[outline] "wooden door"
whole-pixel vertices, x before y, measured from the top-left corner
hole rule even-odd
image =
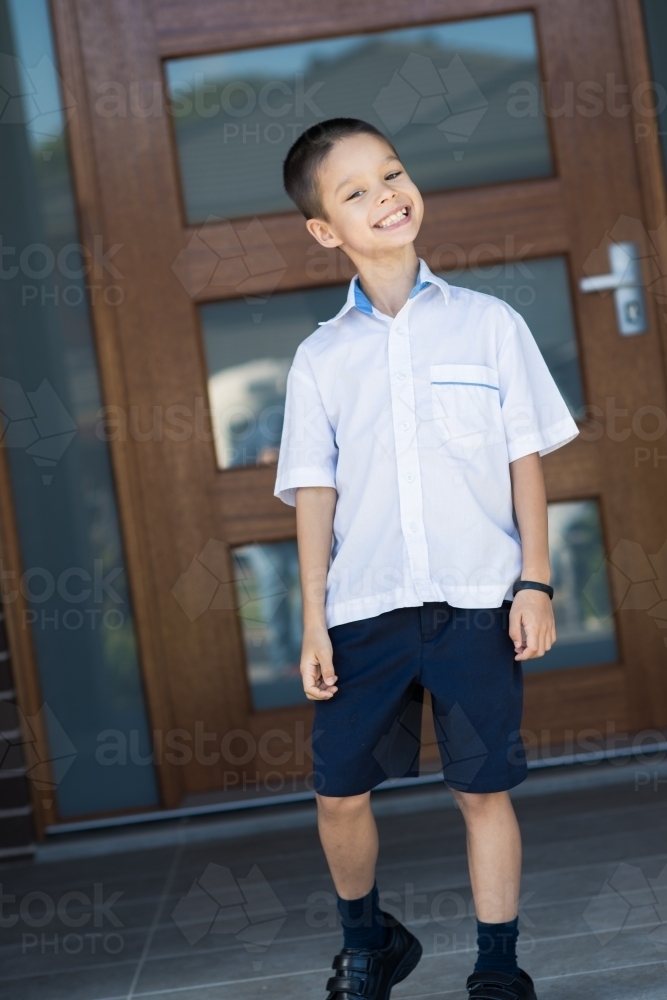
[[[241,280],[211,280],[211,251],[216,267],[237,256],[229,241],[269,237],[269,261],[245,274],[242,294],[259,299],[339,285],[351,277],[344,257],[316,258],[301,217],[295,211],[248,209],[246,218],[189,221],[175,117],[165,111],[164,91],[171,61],[225,52],[522,13],[526,5],[510,0],[429,0],[316,5],[295,0],[266,0],[261,5],[219,0],[53,0],[54,18],[65,83],[84,113],[71,120],[71,147],[84,243],[101,234],[106,247],[120,245],[113,261],[121,274],[122,302],[97,296],[93,304],[105,401],[128,419],[126,432],[113,435],[111,442],[146,688],[157,741],[163,803],[170,807],[197,793],[253,785],[257,775],[307,773],[303,744],[313,709],[302,704],[254,711],[233,581],[232,548],[294,539],[294,511],[273,497],[275,466],[269,462],[220,469],[205,411],[210,401],[200,305],[241,298]],[[525,728],[557,745],[570,730],[667,726],[666,645],[648,599],[627,602],[630,583],[655,583],[657,565],[639,557],[659,553],[667,536],[666,463],[653,459],[655,416],[667,412],[662,344],[664,319],[647,289],[648,332],[626,338],[618,333],[612,295],[583,294],[579,278],[604,271],[609,240],[634,240],[641,248],[645,281],[653,280],[645,265],[667,260],[664,245],[651,246],[648,232],[665,213],[656,146],[636,127],[651,120],[649,112],[606,105],[609,80],[636,89],[647,76],[638,0],[536,0],[530,4],[549,113],[544,116],[550,168],[525,177],[468,179],[428,192],[419,253],[446,268],[456,264],[441,247],[454,244],[467,264],[504,261],[561,258],[566,264],[585,405],[580,439],[544,459],[550,502],[595,500],[607,553],[616,553],[616,565],[607,567],[617,646],[615,661],[527,675]],[[206,613],[186,614],[173,593],[187,572],[217,577]],[[281,91],[266,96],[267,107],[280,110]],[[157,412],[167,421],[151,435]],[[236,174],[240,202],[243,176]]]

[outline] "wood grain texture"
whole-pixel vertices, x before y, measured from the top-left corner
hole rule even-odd
[[[651,406],[666,413],[665,375],[660,338],[652,312],[649,332],[637,337],[618,336],[612,296],[586,295],[573,286],[583,361],[586,399],[606,414],[612,408],[628,411],[611,420],[603,419],[603,432],[596,445],[604,478],[600,501],[607,551],[613,555],[618,543],[630,540],[648,552],[657,552],[667,537],[667,508],[663,501],[667,479],[665,471],[637,461],[637,449],[646,446],[646,436],[631,423],[641,407]],[[610,238],[637,240],[644,253],[648,252],[632,122],[628,114],[617,114],[608,101],[602,113],[590,118],[575,112],[551,118],[552,130],[564,192],[564,208],[571,240],[571,269],[576,279],[590,272],[590,254],[606,246]],[[567,82],[598,81],[604,86],[610,75],[620,85],[627,84],[618,14],[614,3],[578,5],[558,1],[541,9],[540,24],[545,76],[554,82],[554,102],[561,100]],[[628,672],[628,719],[632,728],[664,725],[667,720],[666,652],[661,633],[647,614],[620,610],[616,617],[622,659]],[[594,271],[607,270],[606,253],[599,254]],[[612,578],[615,605],[620,608],[621,596]]]
[[[512,248],[525,259],[568,253],[569,241],[562,205],[561,180],[555,179],[492,185],[483,188],[425,195],[425,219],[419,235],[418,253],[434,271],[496,263],[500,259],[512,260]],[[252,294],[263,294],[348,282],[355,272],[348,257],[339,250],[329,251],[315,243],[306,230],[303,217],[297,212],[262,217],[262,226],[286,263],[286,270],[277,287],[261,275],[255,277]],[[223,256],[230,233],[227,225],[211,223],[186,229],[183,234],[179,263],[179,276],[185,291],[196,302],[214,301],[239,297],[233,285],[215,284],[215,272],[211,278],[211,251]],[[243,230],[250,219],[234,220],[233,227]]]
[[[294,511],[273,497],[273,468],[217,470],[210,431],[197,417],[207,405],[207,372],[197,319],[197,303],[233,296],[233,289],[209,287],[203,250],[192,240],[203,228],[184,228],[170,121],[166,115],[104,116],[97,108],[98,89],[110,80],[136,89],[145,104],[163,83],[161,58],[520,10],[525,6],[505,0],[393,0],[313,6],[302,0],[193,0],[54,0],[64,78],[85,112],[70,127],[76,188],[85,233],[102,233],[106,245],[123,244],[116,259],[123,274],[124,300],[114,311],[97,306],[94,316],[105,400],[135,413],[142,428],[151,428],[155,408],[185,407],[192,432],[185,440],[134,433],[111,447],[151,718],[158,728],[179,727],[191,735],[197,723],[220,736],[240,727],[258,739],[273,727],[307,725],[312,708],[252,712],[238,618],[232,606],[210,609],[189,620],[171,593],[181,574],[201,567],[200,555],[211,540],[222,544],[222,574],[231,579],[229,546],[294,538]],[[667,412],[662,336],[653,304],[650,333],[630,339],[618,336],[611,296],[580,294],[578,279],[590,271],[590,253],[601,247],[594,270],[606,270],[605,247],[612,229],[619,238],[637,238],[637,223],[655,225],[662,204],[654,153],[634,142],[632,118],[606,112],[590,118],[567,110],[567,88],[587,81],[626,80],[633,59],[643,60],[635,0],[539,0],[535,4],[543,74],[550,85],[550,108],[566,107],[547,116],[558,177],[427,195],[427,214],[418,249],[432,267],[449,266],[434,257],[443,243],[456,243],[467,257],[485,242],[504,248],[508,236],[535,257],[565,253],[569,264],[586,400],[600,411],[600,430],[546,457],[544,464],[549,500],[598,498],[608,552],[624,538],[656,553],[667,536],[666,470],[636,459],[646,440],[631,424],[638,409],[649,404]],[[530,676],[526,685],[526,725],[556,732],[581,723],[611,719],[637,729],[667,725],[667,675],[662,634],[646,612],[619,610],[616,617],[621,658],[618,667],[595,667]],[[278,291],[348,281],[350,265],[338,251],[330,260],[308,241],[300,215],[290,213],[261,219],[288,266]],[[193,762],[161,777],[163,801],[173,805],[179,795],[223,787],[228,765]],[[223,229],[206,226],[206,240],[214,250]],[[623,600],[621,581],[611,579],[615,606]],[[252,775],[267,764],[259,759],[239,768]],[[183,284],[172,268],[180,254],[185,266]]]
[[[123,441],[129,467],[116,466],[116,478],[131,495],[122,531],[139,546],[131,571],[137,601],[136,614],[153,645],[147,661],[143,651],[145,676],[150,679],[150,656],[154,656],[154,685],[146,685],[151,713],[163,738],[170,729],[181,729],[192,742],[197,723],[207,731],[228,731],[247,713],[248,699],[237,616],[231,607],[188,616],[171,593],[182,575],[193,569],[207,585],[211,581],[199,557],[209,542],[223,541],[215,487],[212,439],[196,416],[207,393],[193,305],[179,293],[171,265],[177,255],[180,232],[178,197],[168,132],[164,120],[133,115],[108,117],[94,110],[90,117],[92,159],[102,207],[100,223],[106,245],[122,244],[116,259],[123,276],[124,299],[115,312],[115,328],[120,360],[117,380],[105,383],[105,402],[115,402],[126,416],[135,418]],[[107,81],[149,81],[161,75],[148,6],[119,0],[102,6],[82,0],[76,6],[86,85],[94,108],[99,86]],[[188,792],[220,786],[224,768],[194,760],[188,767],[175,765],[170,802]],[[171,406],[189,413],[189,437],[181,441],[162,427],[150,434],[156,412],[164,417]],[[230,554],[219,572],[231,578]],[[98,333],[113,335],[97,316]],[[77,187],[82,174],[75,166]]]
[[[174,726],[166,677],[161,667],[165,657],[153,585],[150,574],[142,505],[141,476],[138,466],[139,456],[126,435],[111,435],[109,447],[122,540],[149,719],[152,729],[165,733]],[[68,124],[67,136],[74,181],[81,243],[91,251],[95,237],[104,234],[106,247],[105,210],[98,181],[90,97],[82,57],[75,6],[71,0],[52,0],[55,39],[63,81],[76,100],[77,111]],[[118,331],[116,310],[99,291],[90,302],[103,405],[117,407],[125,416],[131,412],[123,371],[122,345]],[[162,804],[168,808],[178,804],[182,797],[181,771],[167,764],[156,771]],[[115,279],[106,272],[99,279],[106,287],[114,283]]]
[[[215,0],[196,0],[188,4],[181,0],[152,0],[160,54],[164,57],[174,57],[348,34],[410,26],[430,22],[438,22],[526,10],[526,5],[517,0],[424,0],[410,4],[397,0],[381,3],[376,0],[361,5],[350,0],[337,0],[324,6],[312,4],[306,0],[232,0],[223,4]],[[550,0],[538,0],[531,5],[538,8]]]
[[[549,672],[528,674],[524,681],[524,715],[522,725],[527,741],[535,745],[546,746],[548,740],[552,746],[564,745],[568,738],[568,733],[575,733],[575,740],[586,729],[597,730],[602,736],[614,730],[621,732],[627,731],[629,721],[625,709],[627,696],[625,671],[617,666],[605,664],[583,668],[574,668]]]

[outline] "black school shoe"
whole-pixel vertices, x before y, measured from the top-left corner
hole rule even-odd
[[[510,974],[490,971],[486,972],[474,972],[469,976],[466,984],[471,1000],[537,1000],[532,979],[525,971],[519,970],[519,974]]]
[[[366,1000],[388,1000],[393,986],[407,977],[416,966],[422,955],[422,947],[419,941],[399,922],[387,914],[383,913],[389,929],[388,943],[381,949],[344,948],[334,959],[332,965],[335,975],[328,980],[326,987],[329,992],[326,1000],[355,1000],[360,997]]]

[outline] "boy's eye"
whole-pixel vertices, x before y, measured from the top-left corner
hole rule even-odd
[[[358,195],[363,194],[363,191],[359,190],[358,190],[354,192],[345,200],[350,200],[354,198]]]
[[[393,179],[398,176],[403,172],[400,170],[396,170],[398,171],[393,171],[386,176],[384,179],[389,180]]]

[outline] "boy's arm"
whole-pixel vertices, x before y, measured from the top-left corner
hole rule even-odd
[[[514,507],[516,513],[522,547],[522,565],[521,578],[548,584],[550,579],[546,493],[540,456],[537,451],[509,463]],[[512,602],[509,633],[515,645],[516,661],[543,656],[557,639],[551,601],[545,592],[527,589],[518,592]]]
[[[330,487],[298,487],[296,491],[296,513],[298,554],[303,606],[303,636],[301,660],[301,673],[306,696],[311,700],[326,700],[332,697],[337,690],[332,658],[332,648],[326,625],[325,612],[326,583],[331,551],[334,515],[338,491]]]

